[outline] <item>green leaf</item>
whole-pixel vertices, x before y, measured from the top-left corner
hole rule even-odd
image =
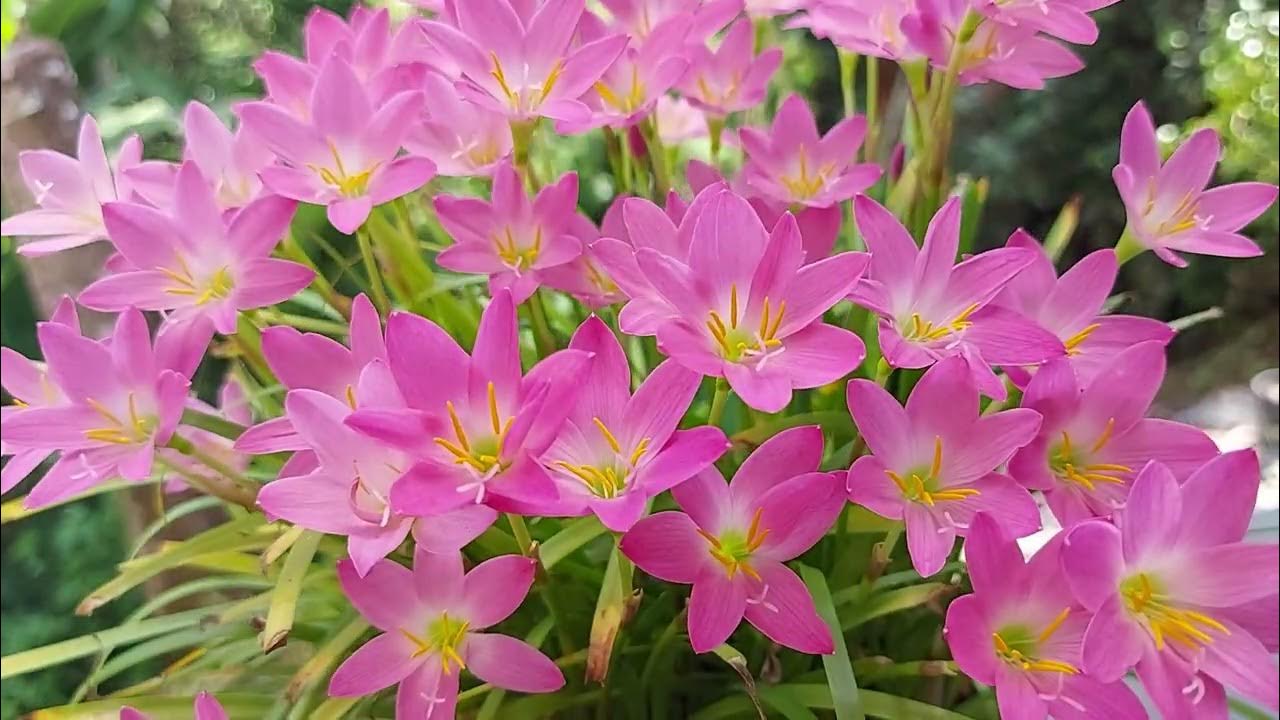
[[[297,604],[303,581],[322,538],[324,534],[314,531],[306,531],[301,534],[291,548],[281,571],[277,577],[264,627],[259,638],[264,652],[268,653],[282,646],[293,626]]]
[[[759,693],[762,700],[780,713],[788,720],[817,720],[817,716],[800,701],[790,688],[783,686],[762,686]]]
[[[892,613],[914,608],[924,604],[953,588],[950,584],[938,582],[929,582],[905,587],[874,594],[867,600],[858,604],[842,621],[842,626],[845,632],[869,621]]]
[[[865,714],[856,680],[837,613],[824,577],[817,569],[801,565],[801,574],[814,599],[816,608],[830,629],[835,645],[835,651],[831,654],[822,656],[822,662],[825,670],[837,720],[864,720]]]
[[[550,570],[553,566],[578,549],[608,531],[593,514],[568,523],[557,533],[539,546],[538,555],[544,568]]]
[[[760,702],[755,680],[749,668],[749,664],[745,656],[739,651],[726,643],[712,650],[715,655],[720,658],[734,670],[742,679],[749,701],[758,714],[761,720],[766,720],[767,717]]]
[[[91,702],[38,710],[28,716],[30,720],[117,720],[122,705],[126,704],[146,714],[153,720],[190,720],[192,712],[192,697],[188,695],[176,696],[156,696],[115,697]],[[255,694],[235,693],[218,693],[219,702],[231,717],[261,717],[273,700],[272,696]]]
[[[633,598],[633,565],[616,546],[610,556],[597,600],[590,631],[586,676],[587,682],[604,682],[609,671],[614,645],[621,627],[628,615],[628,607]]]

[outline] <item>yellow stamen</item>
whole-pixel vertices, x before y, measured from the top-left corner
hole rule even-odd
[[[615,454],[622,454],[622,449],[620,444],[616,438],[609,430],[603,422],[597,417],[592,417],[593,422],[597,427]]]
[[[1080,353],[1078,347],[1086,341],[1090,335],[1100,327],[1100,323],[1094,323],[1087,326],[1071,336],[1064,341],[1064,345],[1069,355],[1074,356]]]
[[[487,386],[488,403],[491,423],[494,434],[499,435],[502,431],[502,424],[500,419],[495,386],[494,382],[490,381]]]
[[[1052,636],[1065,622],[1070,615],[1071,609],[1068,607],[1063,609],[1038,636],[1038,642],[1044,642],[1049,640]]]
[[[1157,650],[1163,650],[1168,642],[1175,642],[1193,651],[1212,643],[1215,639],[1208,631],[1231,635],[1229,629],[1219,621],[1199,611],[1177,607],[1170,598],[1147,573],[1140,573],[1123,581],[1119,587],[1127,610],[1149,630]]]
[[[1090,448],[1090,453],[1096,453],[1103,449],[1109,441],[1113,433],[1115,425],[1115,417],[1108,419],[1103,431],[1098,438]]]

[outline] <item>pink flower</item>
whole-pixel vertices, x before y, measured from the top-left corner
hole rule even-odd
[[[113,163],[108,162],[97,125],[92,116],[86,115],[81,122],[76,159],[51,150],[23,151],[18,158],[23,178],[39,207],[4,219],[0,224],[0,235],[45,237],[49,238],[19,245],[18,252],[30,256],[39,256],[81,246],[106,237],[101,208],[103,203],[131,198],[131,191],[124,171],[140,162],[143,146],[135,135],[126,139]]]
[[[793,207],[827,208],[850,198],[874,184],[882,172],[875,164],[855,164],[856,157],[866,132],[866,119],[860,116],[838,122],[825,136],[819,134],[812,112],[803,98],[793,94],[783,101],[767,133],[756,128],[743,128],[738,132],[747,158],[743,171],[746,185],[764,198]]]
[[[440,175],[463,177],[470,176],[491,175],[512,152],[512,141],[510,128],[504,116],[458,96],[451,81],[439,73],[429,73],[424,80],[424,89],[431,102],[428,118],[414,127],[404,141],[405,149],[434,161]]]
[[[689,48],[690,67],[679,87],[682,93],[688,101],[711,116],[722,117],[730,113],[750,109],[761,103],[766,98],[768,81],[781,64],[783,50],[775,47],[764,50],[758,56],[753,53],[753,31],[751,21],[744,18],[733,23],[715,52],[702,44]]]
[[[194,715],[194,720],[228,720],[228,715],[213,695],[202,691],[196,696],[193,709]],[[123,706],[120,711],[119,720],[150,720],[150,716],[128,706]]]
[[[994,22],[1013,27],[1042,32],[1070,43],[1092,45],[1098,38],[1098,26],[1088,14],[1114,4],[1117,0],[987,0],[980,0],[974,4],[975,9]]]
[[[905,522],[908,548],[914,568],[924,577],[941,570],[957,536],[966,536],[975,513],[986,512],[1012,537],[1022,537],[1040,528],[1039,514],[1032,496],[1011,478],[995,471],[1018,449],[1033,439],[1041,421],[1036,411],[1020,408],[979,416],[979,393],[963,358],[948,358],[929,368],[913,390],[904,408],[882,387],[865,380],[852,380],[848,387],[848,404],[855,423],[873,454],[859,458],[850,469],[848,483],[849,499],[884,517]]]
[[[1110,364],[1087,383],[1078,379],[1068,361],[1057,359],[1040,368],[1027,388],[1021,405],[1041,413],[1044,419],[1036,438],[1015,454],[1009,464],[1010,473],[1026,487],[1042,491],[1050,508],[1065,527],[1094,516],[1107,517],[1125,502],[1135,473],[1151,458],[1159,461],[1180,480],[1218,453],[1215,444],[1198,428],[1170,421],[1144,417],[1165,375],[1164,347],[1162,342],[1148,341],[1133,346],[1116,355]]]
[[[1121,134],[1120,161],[1113,171],[1113,177],[1126,209],[1128,220],[1126,235],[1131,246],[1123,240],[1119,250],[1125,257],[1149,248],[1170,265],[1185,267],[1187,263],[1176,252],[1232,257],[1254,257],[1262,254],[1262,249],[1238,232],[1270,207],[1277,197],[1277,186],[1254,182],[1233,184],[1207,189],[1220,154],[1220,142],[1216,131],[1199,129],[1162,164],[1153,120],[1145,105],[1139,101],[1127,114]]]
[[[840,48],[850,52],[893,60],[915,60],[923,57],[924,51],[912,43],[903,30],[903,19],[919,14],[915,0],[816,0],[786,23],[789,28],[808,28],[816,37],[828,39]]]
[[[185,323],[208,318],[219,333],[235,333],[237,312],[272,305],[292,297],[311,282],[315,273],[304,265],[268,257],[286,231],[294,213],[295,202],[270,194],[252,202],[226,222],[212,190],[194,163],[186,161],[176,174],[172,215],[139,204],[115,202],[104,205],[103,213],[110,239],[129,265],[126,269],[96,281],[80,294],[80,303],[97,310],[118,311],[132,306],[147,310],[172,311],[171,321]]]
[[[9,347],[2,347],[0,351],[0,384],[15,402],[0,408],[0,416],[5,423],[13,415],[26,409],[59,407],[68,404],[67,397],[50,377],[46,363],[30,359]],[[25,478],[50,456],[52,451],[46,448],[19,449],[7,448],[0,440],[0,454],[10,456],[0,472],[0,493],[7,493]],[[75,334],[81,334],[79,321],[73,300],[65,296],[58,303],[50,322],[66,326]]]
[[[169,441],[181,416],[189,385],[187,378],[194,369],[210,336],[204,333],[199,340],[179,326],[170,326],[158,336],[153,348],[145,319],[139,311],[130,309],[120,314],[110,339],[98,342],[81,336],[78,329],[59,322],[42,323],[37,329],[41,350],[47,362],[47,375],[65,400],[6,413],[0,438],[7,451],[61,451],[61,456],[24,500],[30,508],[42,507],[74,495],[114,475],[138,482],[151,474],[155,450]]]
[[[863,253],[843,253],[802,267],[804,256],[796,220],[786,214],[769,234],[744,198],[722,188],[712,194],[693,232],[687,261],[647,247],[636,251],[635,259],[647,282],[678,314],[660,323],[657,332],[659,347],[676,362],[703,375],[724,378],[747,405],[766,412],[778,412],[790,401],[793,390],[819,387],[842,377],[859,365],[866,351],[857,335],[822,321],[822,314],[850,292],[866,267],[869,258]]]
[[[602,0],[618,31],[642,40],[674,17],[683,16],[687,17],[688,39],[695,42],[702,42],[722,29],[743,10],[743,0]]]
[[[426,184],[436,172],[433,164],[424,157],[395,157],[425,101],[421,91],[406,91],[395,94],[380,105],[374,104],[350,64],[336,55],[324,62],[310,95],[310,120],[302,121],[281,106],[266,102],[246,103],[237,109],[245,125],[260,136],[287,165],[267,168],[261,172],[262,182],[273,192],[303,202],[326,205],[329,222],[342,233],[353,233],[365,222],[373,206],[398,198]]]
[[[1118,273],[1118,263],[1114,251],[1100,250],[1089,254],[1059,278],[1050,259],[1038,242],[1023,230],[1017,230],[1010,236],[1006,246],[1026,248],[1035,252],[1035,260],[1016,275],[993,301],[994,305],[1007,308],[1035,321],[1062,341],[1072,366],[1081,382],[1086,384],[1109,365],[1116,355],[1130,346],[1146,341],[1156,341],[1166,345],[1176,333],[1168,324],[1146,317],[1101,314]],[[1024,368],[1006,367],[1005,371],[1018,386],[1024,388],[1031,374]]]
[[[262,185],[258,176],[260,171],[274,164],[275,156],[260,139],[242,127],[233,134],[207,106],[193,101],[184,111],[184,159],[195,164],[212,186],[218,207],[225,209],[238,209],[248,204],[262,193]],[[135,191],[154,206],[164,208],[172,206],[174,186],[178,165],[159,161],[147,161],[128,169],[125,173]]]
[[[1025,564],[1016,542],[1001,535],[998,524],[984,512],[974,518],[965,547],[965,557],[974,592],[953,601],[948,608],[944,635],[958,666],[967,675],[980,682],[995,687],[1001,717],[1040,720],[1047,718],[1105,718],[1109,720],[1144,720],[1148,715],[1133,692],[1118,679],[1104,683],[1082,672],[1081,642],[1091,614],[1071,599],[1060,564],[1062,543],[1060,534]]]
[[[730,446],[722,430],[707,426],[677,431],[676,426],[697,393],[700,377],[669,360],[655,368],[632,395],[631,374],[625,353],[610,328],[593,315],[576,331],[569,348],[595,354],[589,372],[578,380],[588,391],[581,392],[557,438],[540,459],[560,487],[559,514],[580,515],[593,512],[609,529],[624,533],[642,516],[649,499],[704,470]]]
[[[1258,458],[1252,449],[1221,455],[1194,472],[1180,487],[1172,471],[1153,461],[1140,472],[1115,526],[1101,521],[1084,522],[1069,532],[1063,549],[1063,567],[1076,598],[1094,613],[1083,638],[1084,670],[1104,682],[1118,679],[1132,666],[1163,717],[1175,720],[1227,717],[1224,685],[1243,697],[1280,710],[1280,674],[1274,656],[1248,628],[1233,619],[1233,610],[1273,597],[1280,582],[1280,548],[1274,543],[1258,544],[1242,542],[1254,510],[1259,484]],[[1272,638],[1278,621],[1273,613],[1267,623]]]
[[[868,275],[855,290],[852,299],[880,315],[879,341],[887,363],[896,368],[923,368],[951,355],[965,356],[981,391],[992,398],[1004,398],[1006,390],[989,365],[1034,365],[1065,353],[1062,342],[1038,324],[1006,308],[987,305],[1013,277],[1036,260],[1034,252],[1024,248],[1003,248],[982,253],[955,265],[960,229],[960,199],[952,197],[931,220],[922,247],[918,248],[908,232],[886,209],[863,195],[855,198],[855,219],[872,257]]]
[[[757,20],[761,20],[794,12],[803,8],[809,4],[810,0],[745,0],[745,9],[748,16]]]
[[[409,409],[360,408],[346,420],[350,426],[389,445],[412,454],[418,463],[392,488],[390,499],[396,511],[419,516],[438,515],[470,505],[488,505],[503,512],[550,504],[557,499],[556,486],[536,459],[550,446],[570,410],[580,386],[577,380],[588,368],[590,354],[575,350],[560,351],[546,358],[522,377],[515,307],[509,291],[496,294],[484,313],[472,353],[469,357],[447,333],[430,321],[408,313],[393,313],[388,320],[387,343],[390,370]]]
[[[579,100],[602,75],[628,44],[624,35],[613,35],[589,42],[571,51],[569,47],[584,12],[584,0],[546,0],[527,18],[522,18],[507,0],[471,0],[457,3],[457,28],[433,20],[422,23],[429,40],[457,63],[462,74],[458,89],[467,99],[508,117],[512,122],[525,122],[542,116],[570,122],[587,120],[591,111]]]
[[[689,14],[680,14],[665,20],[643,39],[632,39],[626,49],[609,67],[583,99],[592,112],[590,119],[584,122],[560,122],[556,128],[563,132],[578,132],[601,126],[620,128],[633,126],[652,113],[657,103],[684,75],[690,62],[683,54],[691,20]],[[605,33],[604,26],[593,26],[592,39]]]
[[[534,579],[535,561],[510,554],[485,561],[464,574],[461,556],[457,553],[435,555],[418,548],[412,571],[389,560],[380,560],[366,576],[358,576],[349,560],[338,564],[338,575],[345,594],[358,611],[381,633],[360,647],[335,670],[328,689],[330,696],[351,697],[371,694],[398,683],[396,717],[447,720],[454,718],[461,671],[466,669],[483,681],[508,690],[531,693],[552,692],[564,686],[564,676],[551,660],[523,641],[498,633],[485,631],[510,616],[526,597]]]
[[[687,101],[682,98],[667,94],[659,98],[654,109],[654,116],[660,139],[664,146],[674,146],[688,140],[707,136],[708,132],[705,116]]]
[[[596,252],[590,245],[602,235],[589,218],[577,212],[569,221],[568,234],[576,238],[582,246],[582,253],[571,261],[539,271],[542,282],[548,286],[569,294],[589,308],[596,309],[624,301],[627,297],[604,269]],[[611,208],[620,206],[621,198],[617,198]]]
[[[726,641],[744,617],[771,640],[800,652],[826,654],[834,651],[830,632],[816,611],[812,599],[801,580],[784,563],[811,548],[833,524],[844,504],[840,486],[844,474],[817,472],[823,451],[822,432],[814,425],[783,431],[760,446],[741,466],[730,485],[713,466],[672,490],[684,512],[661,512],[639,521],[620,541],[620,550],[645,572],[667,582],[693,585],[688,614],[688,633],[694,651],[708,652]]]
[[[542,284],[542,271],[574,260],[582,251],[582,243],[569,232],[576,210],[579,182],[576,173],[567,173],[556,182],[543,188],[531,202],[514,167],[504,162],[494,174],[492,201],[452,196],[437,196],[434,203],[441,223],[456,242],[437,257],[441,266],[454,271],[490,275],[490,291],[496,294],[500,289],[510,289],[516,303],[524,302]]]

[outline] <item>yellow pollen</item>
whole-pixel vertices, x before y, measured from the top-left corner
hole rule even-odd
[[[439,655],[444,674],[451,674],[455,669],[460,671],[466,667],[459,650],[469,627],[468,622],[452,618],[445,612],[429,625],[424,635],[420,637],[401,627],[400,632],[415,645],[414,658],[435,653]]]
[[[315,165],[307,166],[320,177],[323,182],[332,187],[343,197],[349,198],[362,196],[366,194],[371,176],[380,164],[375,164],[361,172],[353,174],[348,172],[343,163],[336,146],[330,141],[329,148],[334,162],[333,167],[326,167]]]
[[[354,410],[357,406],[357,401],[354,388],[349,383],[345,388],[345,398],[348,405]]]
[[[600,418],[592,417],[593,421],[614,455],[614,460],[601,465],[576,464],[565,461],[558,461],[554,464],[579,480],[595,495],[602,498],[613,498],[625,491],[629,479],[640,461],[650,448],[651,438],[645,438],[639,441],[630,453],[626,454],[623,445]]]
[[[527,247],[522,247],[518,244],[510,227],[503,227],[502,235],[493,237],[500,259],[508,266],[515,270],[528,269],[536,262],[541,252],[543,239],[541,226],[536,227],[533,243]]]
[[[834,171],[833,163],[827,163],[819,167],[816,174],[811,174],[807,154],[807,147],[802,145],[798,152],[798,167],[796,176],[787,175],[780,178],[780,182],[789,190],[795,200],[800,201],[809,199],[816,195],[827,183],[829,174]]]
[[[928,489],[936,486],[939,478],[942,464],[942,442],[940,436],[935,436],[934,452],[930,468],[924,477],[917,471],[904,476],[892,470],[885,470],[885,474],[892,480],[906,499],[932,507],[939,502],[954,501],[961,501],[981,494],[978,489],[961,487],[954,488]]]
[[[1085,342],[1093,332],[1100,327],[1100,323],[1092,323],[1079,331],[1065,340],[1064,344],[1069,356],[1076,356],[1080,354],[1079,346]]]
[[[929,321],[924,320],[920,314],[913,312],[910,317],[909,324],[904,335],[904,339],[916,342],[934,342],[943,340],[970,327],[973,322],[967,319],[980,307],[975,303],[967,307],[953,319],[948,322],[936,325]]]
[[[517,98],[515,94],[509,86],[499,60],[496,53],[491,51],[490,56],[493,67],[490,73],[497,83],[508,101],[514,105],[517,104]]]
[[[1063,430],[1061,443],[1049,453],[1049,463],[1053,474],[1061,480],[1093,493],[1099,484],[1122,485],[1133,471],[1130,466],[1113,463],[1091,463],[1078,456],[1068,433]],[[1089,449],[1089,454],[1095,454],[1106,447],[1113,435],[1115,422],[1113,417],[1107,423],[1103,431]]]
[[[84,431],[85,438],[93,441],[122,445],[141,444],[149,441],[157,423],[156,417],[140,415],[137,408],[135,394],[131,392],[127,395],[128,421],[124,421],[100,403],[92,399],[86,399],[87,404],[108,422],[105,426]]]
[[[1158,650],[1163,650],[1168,642],[1174,642],[1194,651],[1210,644],[1215,640],[1210,631],[1230,636],[1230,630],[1220,622],[1205,614],[1194,610],[1176,607],[1169,596],[1163,592],[1154,579],[1146,573],[1139,573],[1120,582],[1120,590],[1127,610],[1148,629]]]
[[[724,358],[736,362],[742,360],[756,360],[782,345],[782,341],[777,337],[784,319],[786,310],[786,301],[779,302],[775,309],[768,297],[762,298],[759,321],[755,333],[740,327],[744,318],[736,283],[730,286],[728,323],[718,310],[709,311],[706,326]]]
[[[731,580],[739,571],[751,578],[759,580],[760,576],[750,563],[751,557],[763,544],[770,532],[767,528],[761,528],[763,508],[757,508],[744,538],[739,531],[723,533],[719,538],[700,528],[696,530],[710,545],[709,552],[725,569]]]
[[[452,455],[455,463],[467,466],[482,474],[488,473],[494,469],[505,470],[508,464],[501,460],[503,454],[505,439],[514,421],[514,416],[502,422],[497,403],[495,385],[491,381],[488,386],[488,407],[490,424],[493,430],[492,437],[478,444],[469,437],[452,401],[445,402],[455,439],[440,437],[433,438],[434,443]]]
[[[1056,673],[1070,675],[1080,674],[1080,670],[1071,663],[1037,656],[1041,645],[1050,639],[1061,627],[1070,614],[1070,608],[1065,608],[1034,638],[1028,628],[1018,626],[1008,627],[992,634],[992,643],[997,656],[1004,662],[1025,672]]]

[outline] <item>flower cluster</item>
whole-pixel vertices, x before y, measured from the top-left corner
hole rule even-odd
[[[302,582],[329,583],[377,634],[351,653],[365,624],[323,646],[333,702],[396,688],[396,717],[449,719],[473,691],[558,692],[575,657],[551,567],[576,550],[575,574],[603,578],[586,652],[589,677],[603,678],[618,634],[643,601],[632,570],[693,589],[668,626],[699,653],[722,650],[744,619],[770,641],[803,654],[848,656],[826,583],[843,577],[851,596],[872,589],[878,570],[856,584],[845,536],[865,522],[890,529],[874,555],[883,570],[902,531],[914,579],[950,574],[960,538],[973,591],[947,608],[945,636],[959,671],[995,689],[1004,718],[1141,718],[1145,711],[1121,678],[1132,668],[1166,718],[1226,718],[1224,688],[1276,709],[1277,545],[1242,543],[1261,475],[1253,452],[1222,453],[1200,429],[1147,415],[1164,375],[1169,324],[1107,311],[1120,265],[1146,249],[1180,267],[1186,252],[1241,257],[1260,252],[1239,231],[1274,202],[1277,188],[1253,182],[1206,189],[1216,163],[1217,135],[1198,131],[1162,165],[1151,118],[1139,103],[1124,122],[1115,179],[1129,224],[1115,249],[1096,250],[1057,276],[1057,253],[1018,229],[1003,247],[976,252],[946,170],[952,96],[959,85],[986,82],[1031,89],[1083,66],[1062,43],[1093,43],[1101,0],[783,0],[606,0],[598,13],[580,0],[457,0],[396,22],[387,10],[357,9],[348,20],[318,9],[306,20],[304,58],[269,51],[256,64],[266,96],[237,106],[234,132],[198,103],[185,111],[186,152],[177,164],[145,159],[135,138],[109,163],[92,117],[83,123],[77,158],[29,151],[21,166],[39,208],[5,219],[2,233],[41,237],[21,250],[41,255],[105,239],[117,252],[76,302],[118,316],[107,338],[85,337],[70,298],[38,329],[42,362],[3,349],[5,492],[54,457],[24,503],[32,509],[70,500],[109,481],[177,480],[264,521],[217,561],[260,549],[264,568],[288,550],[268,615],[295,609]],[[770,94],[784,51],[763,42],[779,15],[871,63],[895,61],[911,72],[916,137],[894,162],[883,162],[878,94],[823,133],[803,96]],[[579,209],[580,175],[557,171],[552,133],[600,136],[617,196],[598,225]],[[357,258],[337,269],[310,255],[293,219],[299,204],[323,206],[336,243]],[[232,365],[219,409],[190,396],[197,366],[209,349]],[[501,631],[536,587],[549,617],[520,640]],[[1041,499],[1063,530],[1025,562],[1015,541],[1042,529]],[[795,570],[835,551],[828,578]],[[553,624],[561,636],[557,661],[541,649]],[[327,568],[311,558],[334,551],[320,535],[345,539]],[[197,717],[226,716],[202,694]],[[605,555],[582,549],[609,534]]]

